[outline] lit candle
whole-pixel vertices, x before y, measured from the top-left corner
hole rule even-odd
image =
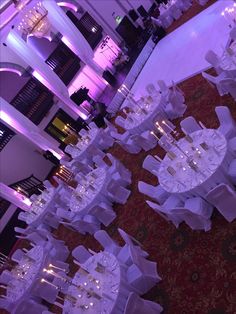
[[[49,264],[49,267],[59,270],[66,272],[66,269],[61,268],[51,264]]]
[[[162,120],[162,124],[164,124],[170,131],[174,131],[174,129],[164,120]]]
[[[125,98],[126,96],[126,94],[121,91],[123,90],[119,89],[118,90],[119,94],[120,92]]]
[[[152,134],[159,142],[160,138],[158,138],[158,136],[152,131],[149,133]]]
[[[56,173],[56,176],[64,181],[64,178],[58,173]]]
[[[41,280],[42,283],[46,283],[51,286],[57,289],[58,289],[58,286],[55,285],[48,281],[43,278]]]

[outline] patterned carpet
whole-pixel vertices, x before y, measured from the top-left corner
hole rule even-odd
[[[126,205],[114,205],[117,216],[116,220],[106,229],[112,237],[121,244],[123,243],[117,232],[117,227],[121,228],[139,240],[150,255],[150,259],[157,262],[159,275],[162,277],[162,281],[143,297],[158,302],[164,307],[164,314],[236,314],[236,220],[230,224],[215,210],[212,219],[212,228],[209,232],[193,231],[183,223],[177,230],[172,224],[168,223],[146,205],[144,196],[139,193],[137,187],[138,180],[142,180],[152,184],[157,184],[156,178],[142,168],[142,163],[146,155],[155,153],[161,157],[165,154],[162,149],[158,147],[148,153],[142,152],[137,155],[127,154],[120,146],[116,145],[109,151],[115,156],[121,160],[132,173],[132,182],[131,187],[132,193]],[[219,126],[214,110],[216,105],[225,105],[229,107],[236,120],[236,105],[234,100],[229,96],[220,97],[215,88],[213,88],[203,79],[201,74],[187,80],[179,85],[185,94],[187,107],[185,116],[192,115],[198,120],[202,121],[209,128]],[[72,249],[80,244],[97,251],[101,248],[92,236],[84,236],[66,229],[61,225],[56,233],[59,238],[65,240],[69,248]],[[76,271],[76,267],[71,262],[71,275]],[[57,312],[58,308],[53,306],[52,311]],[[173,122],[178,126],[180,119]]]

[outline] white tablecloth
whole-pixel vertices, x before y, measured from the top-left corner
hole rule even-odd
[[[224,170],[227,165],[227,142],[224,136],[216,130],[208,129],[203,129],[190,134],[194,142],[191,144],[184,139],[179,140],[178,144],[181,148],[184,151],[195,160],[198,168],[196,171],[189,167],[186,161],[188,158],[175,147],[171,149],[177,156],[173,161],[166,155],[161,163],[158,173],[159,184],[169,193],[187,193],[185,192],[195,193],[204,197],[205,193],[214,185],[215,181],[219,179],[221,182],[227,180],[224,174]],[[209,149],[206,151],[199,145],[204,142],[208,145]],[[173,168],[177,172],[173,175],[170,174],[167,169],[169,167]],[[200,155],[195,149],[198,148],[201,153]]]
[[[56,200],[58,196],[58,191],[59,191],[61,187],[60,186],[56,188],[51,188],[43,191],[38,197],[31,205],[29,212],[27,212],[26,221],[27,224],[36,226],[40,224],[48,213],[52,211],[54,211],[54,207]]]
[[[152,97],[152,101],[146,102],[144,102],[143,106],[139,108],[140,107],[136,106],[136,111],[133,113],[129,113],[125,121],[125,129],[131,134],[139,134],[147,130],[152,130],[154,127],[154,120],[157,120],[165,117],[164,113],[162,109],[161,100],[161,94],[158,93],[156,97]],[[144,111],[141,109],[142,107]]]
[[[15,303],[16,307],[24,298],[28,298],[31,290],[37,280],[40,280],[42,273],[43,267],[45,263],[46,257],[44,250],[41,246],[36,246],[30,250],[27,254],[28,258],[23,258],[19,263],[12,271],[14,275],[14,279],[9,283],[9,287],[7,289],[7,294],[6,292],[7,297],[10,301]]]
[[[73,302],[65,299],[63,313],[66,314],[78,314],[82,313],[95,314],[111,314],[122,313],[124,309],[124,304],[122,284],[124,283],[125,271],[120,266],[118,261],[115,256],[107,252],[100,252],[87,260],[83,265],[83,267],[89,274],[79,270],[75,275],[72,281],[74,285],[84,287],[87,291],[92,290],[102,298],[99,299],[93,296],[89,297],[85,290],[76,287],[71,285],[68,290],[68,295],[75,297],[77,301]],[[88,309],[81,308],[81,306],[88,306]],[[98,267],[98,263],[105,267]],[[128,298],[128,291],[127,296]]]
[[[102,167],[99,167],[89,173],[86,177],[86,182],[80,182],[75,190],[72,195],[70,202],[70,210],[83,215],[87,214],[92,207],[100,203],[105,197],[107,184],[109,183],[109,175],[106,169]],[[91,182],[93,189],[87,187]],[[96,178],[93,177],[95,174]]]

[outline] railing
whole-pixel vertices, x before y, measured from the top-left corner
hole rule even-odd
[[[33,175],[31,175],[31,176],[25,179],[19,181],[15,183],[10,185],[11,188],[19,191],[23,193],[23,195],[25,191],[30,197],[33,194],[37,194],[39,193],[38,189],[43,189],[43,185],[42,181],[37,178]]]

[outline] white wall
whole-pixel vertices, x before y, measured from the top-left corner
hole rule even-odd
[[[39,148],[31,143],[27,140],[21,135],[17,134],[10,141],[4,148],[0,154],[0,181],[7,185],[9,185],[18,181],[26,178],[33,174],[36,177],[41,180],[44,180],[52,168],[53,164],[42,156],[35,150],[39,150]]]

